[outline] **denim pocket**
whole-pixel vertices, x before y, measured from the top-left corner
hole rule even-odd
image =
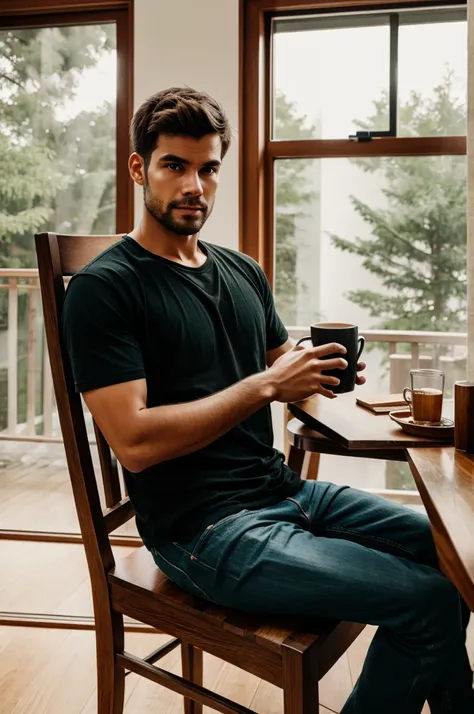
[[[151,553],[157,566],[164,572],[171,581],[188,592],[198,597],[210,600],[209,596],[207,594],[184,569],[167,558],[160,549],[155,548],[151,548]]]
[[[191,560],[197,560],[211,534],[218,532],[225,526],[227,526],[249,511],[249,509],[243,509],[238,512],[225,517],[214,524],[210,524],[200,535],[190,552]]]

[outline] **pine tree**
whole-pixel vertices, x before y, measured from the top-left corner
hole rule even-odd
[[[115,106],[106,102],[94,112],[81,111],[75,116],[64,119],[64,109],[75,95],[84,71],[95,66],[103,55],[115,49],[115,29],[113,25],[86,25],[80,26],[6,30],[0,31],[0,267],[35,267],[36,261],[33,244],[33,233],[42,230],[85,233],[98,232],[105,228],[114,230],[115,174]]]
[[[466,306],[466,165],[465,156],[448,156],[366,158],[353,160],[364,172],[380,174],[386,203],[386,208],[377,209],[362,202],[355,196],[350,197],[355,210],[371,228],[372,235],[368,238],[350,239],[332,235],[332,241],[340,249],[361,257],[363,267],[379,278],[384,288],[382,292],[360,288],[348,293],[348,298],[368,311],[376,329],[444,331],[464,330],[465,326]],[[413,92],[408,102],[401,107],[399,115],[400,134],[406,136],[422,136],[463,135],[466,130],[466,106],[455,98],[453,75],[449,72],[429,99]],[[361,128],[386,126],[387,99],[385,95],[375,105],[374,115],[365,122],[358,122]]]

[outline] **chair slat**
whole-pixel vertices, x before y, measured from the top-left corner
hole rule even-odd
[[[119,665],[127,669],[175,692],[184,696],[192,697],[193,700],[220,712],[223,714],[257,714],[255,711],[232,701],[201,686],[188,681],[179,676],[150,664],[127,652],[121,654],[117,654],[117,660]]]
[[[121,487],[116,459],[102,433],[94,420],[94,427],[101,470],[105,497],[106,507],[111,508],[120,502],[122,499]]]
[[[262,626],[255,632],[255,641],[260,644],[271,649],[278,651],[280,650],[283,643],[289,638],[292,633],[291,630],[267,626]]]
[[[254,640],[255,632],[258,631],[262,623],[262,616],[252,613],[231,611],[230,609],[228,617],[223,620],[223,627],[227,630],[247,639]]]
[[[129,498],[125,498],[119,503],[104,512],[104,520],[107,532],[109,534],[117,529],[135,515],[135,512]]]

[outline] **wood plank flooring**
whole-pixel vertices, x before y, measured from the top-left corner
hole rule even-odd
[[[96,714],[94,632],[0,626],[0,714]],[[0,611],[73,615],[92,615],[92,606],[88,574],[82,545],[0,540]],[[68,475],[61,449],[57,447],[49,457],[44,449],[29,450],[22,460],[0,456],[0,528],[79,532]],[[282,714],[282,697],[279,689],[209,655],[205,655],[205,685],[221,694],[253,709],[260,714]],[[320,683],[320,714],[332,714],[340,711],[359,674],[375,628],[368,628]],[[182,714],[182,698],[132,674],[127,677],[125,714]],[[127,634],[126,647],[141,657],[167,639],[163,635]],[[171,653],[161,662],[162,666],[180,673],[179,650]],[[116,558],[127,555],[129,548],[115,548]],[[131,534],[137,531],[131,522],[121,532]]]
[[[96,714],[94,633],[89,632],[3,627],[0,632],[0,714]],[[253,709],[260,714],[282,714],[282,695],[279,689],[209,655],[205,655],[204,684],[218,693]],[[123,714],[182,714],[182,699],[177,695],[131,673],[126,679],[126,705]],[[321,702],[319,714],[332,714],[339,711],[352,684],[348,659],[343,657],[321,684]],[[142,656],[159,645],[166,638],[160,635],[128,634],[126,645],[128,650]],[[162,667],[180,674],[179,650],[175,650],[160,662]],[[212,710],[205,707],[206,714],[211,714]]]

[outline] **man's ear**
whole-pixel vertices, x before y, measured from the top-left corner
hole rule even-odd
[[[145,163],[143,158],[138,153],[134,152],[130,155],[128,163],[130,175],[133,180],[136,184],[141,186],[145,185]]]

